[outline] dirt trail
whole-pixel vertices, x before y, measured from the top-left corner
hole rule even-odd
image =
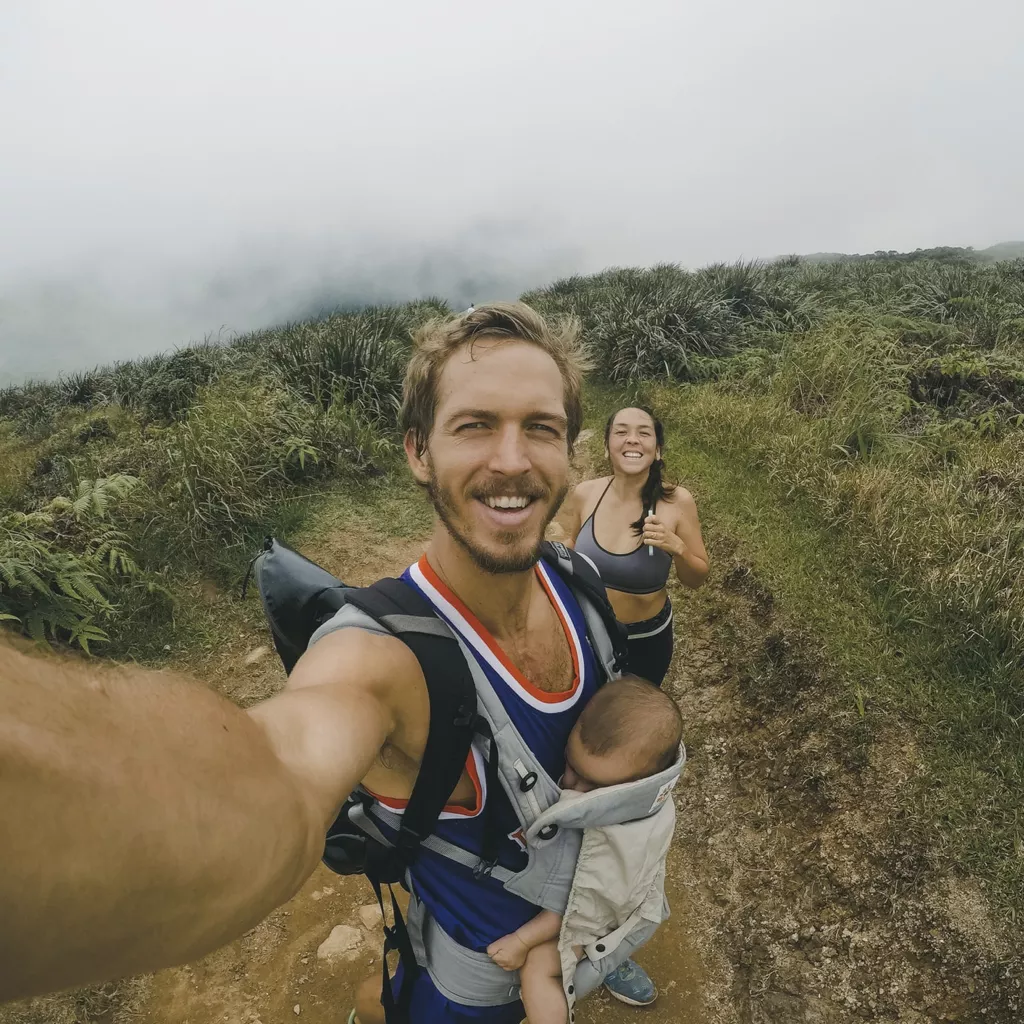
[[[655,1023],[727,1024],[958,1021],[1020,1022],[1020,943],[993,919],[980,889],[931,869],[921,837],[905,832],[898,813],[900,787],[914,785],[918,761],[911,737],[858,729],[847,694],[830,677],[813,642],[780,617],[768,590],[743,560],[740,542],[717,535],[712,546],[714,579],[696,595],[674,591],[678,654],[665,684],[685,716],[690,762],[677,792],[678,830],[669,863],[668,895],[674,913],[640,957],[663,991],[657,1005],[643,1012],[624,1007],[602,994],[580,1005],[579,1023],[643,1020]],[[269,1023],[295,1019],[324,1024],[345,1021],[357,982],[379,969],[380,936],[368,884],[318,869],[295,899],[241,939],[195,965],[156,974],[135,1019],[142,1024]],[[422,552],[423,539],[382,544],[362,526],[339,531],[310,554],[354,583],[366,583],[407,566]],[[266,642],[255,628],[205,674],[243,705],[274,691],[284,678],[273,654],[244,665],[243,652]],[[317,949],[336,925],[348,925],[353,948],[337,963],[318,960]]]

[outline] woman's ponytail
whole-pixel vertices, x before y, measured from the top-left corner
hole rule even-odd
[[[664,485],[663,480],[664,461],[660,458],[655,458],[650,467],[647,480],[644,485],[641,492],[642,509],[640,518],[631,524],[633,530],[637,535],[641,535],[643,531],[644,520],[650,512],[656,509],[658,501],[665,499],[672,494],[674,487]]]

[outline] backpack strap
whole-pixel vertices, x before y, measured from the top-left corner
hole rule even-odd
[[[490,740],[486,772],[487,792],[495,794],[499,790],[498,753],[488,722],[477,712],[477,694],[470,667],[454,634],[437,615],[432,605],[415,589],[397,579],[386,578],[366,588],[348,588],[328,572],[275,538],[267,537],[261,552],[251,562],[243,586],[243,598],[249,579],[254,577],[274,641],[287,673],[291,672],[316,629],[347,603],[353,605],[407,645],[420,664],[428,691],[430,718],[421,769],[398,827],[394,844],[374,838],[361,801],[347,801],[342,813],[372,840],[362,845],[363,870],[374,889],[385,923],[382,1000],[388,1024],[407,1024],[412,987],[418,970],[410,937],[391,886],[404,879],[422,844],[432,834],[441,813],[463,773],[475,734]],[[488,874],[495,868],[500,832],[492,816],[495,801],[490,800],[484,812],[484,843],[474,874]],[[397,951],[406,971],[397,999],[392,991],[386,952]],[[383,888],[390,892],[393,924],[388,927]]]
[[[345,601],[372,617],[408,646],[420,664],[428,690],[430,719],[421,768],[399,825],[393,849],[374,844],[369,847],[373,854],[364,868],[375,894],[384,920],[385,948],[382,958],[382,983],[381,1000],[387,1024],[408,1024],[413,986],[418,970],[411,939],[391,884],[403,880],[423,841],[430,836],[443,809],[462,776],[473,738],[483,720],[477,713],[476,690],[469,668],[455,637],[422,595],[398,579],[386,578],[366,588],[346,590]],[[393,991],[387,952],[396,950],[405,973],[397,998]],[[390,895],[392,924],[388,924],[383,889],[386,884]],[[488,778],[489,787],[497,784],[496,763],[493,780]]]
[[[422,668],[429,696],[430,722],[422,764],[430,767],[430,771],[420,771],[404,812],[396,841],[396,850],[402,862],[402,871],[411,864],[422,841],[433,831],[439,816],[462,776],[477,726],[476,691],[469,668],[454,636],[423,596],[398,579],[386,578],[366,588],[347,590],[345,600],[383,625],[410,648]]]
[[[616,678],[628,669],[628,650],[625,627],[618,621],[608,599],[604,583],[592,562],[581,554],[557,541],[544,541],[541,550],[541,557],[567,584],[578,598],[586,621],[588,638],[607,679]]]

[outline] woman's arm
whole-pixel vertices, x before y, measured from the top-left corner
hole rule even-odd
[[[702,538],[700,524],[694,499],[687,490],[677,487],[672,501],[678,505],[679,511],[674,530],[670,530],[658,516],[648,516],[645,521],[642,543],[649,544],[669,552],[672,556],[678,579],[685,585],[693,589],[700,587],[706,579],[709,571],[709,559]]]
[[[675,535],[681,545],[681,549],[673,553],[674,566],[680,582],[692,589],[696,589],[704,583],[709,573],[709,559],[702,537],[699,519],[695,501],[689,491],[676,487],[675,499],[679,504],[679,514],[675,531]]]

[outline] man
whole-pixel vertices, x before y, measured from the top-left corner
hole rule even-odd
[[[429,704],[421,665],[401,640],[358,628],[327,628],[300,660],[284,692],[246,712],[193,683],[152,673],[109,672],[53,665],[0,647],[0,846],[4,851],[0,898],[0,1000],[193,960],[245,931],[294,894],[318,863],[326,830],[346,796],[361,782],[387,806],[399,809],[412,791],[428,736]],[[425,557],[408,578],[435,604],[456,608],[474,646],[515,700],[516,725],[553,773],[594,677],[594,663],[572,595],[536,565],[544,531],[567,494],[570,449],[582,425],[582,361],[575,329],[552,330],[528,306],[497,303],[422,329],[407,373],[402,414],[406,453],[414,477],[430,494],[439,519]],[[537,911],[489,878],[451,887],[426,866],[414,881],[438,922],[464,945],[482,948]],[[519,1021],[519,1004],[470,1008],[441,994],[425,971],[416,981],[415,1020]],[[472,755],[447,811],[469,846],[485,800],[507,800],[503,791],[483,793]],[[607,983],[612,993],[636,1005],[654,1001],[654,985],[629,960]],[[367,1024],[380,1012],[366,985],[359,1000]],[[508,837],[508,857],[519,842],[514,827]]]

